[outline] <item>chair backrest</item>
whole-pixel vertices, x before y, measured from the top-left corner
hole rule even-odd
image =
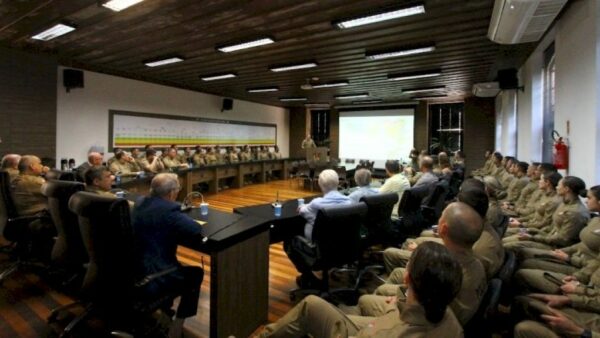
[[[494,226],[494,228],[498,233],[501,239],[502,238],[503,238],[508,227],[508,224],[511,218],[506,215],[503,215],[502,220],[498,225]]]
[[[297,175],[302,176],[310,176],[310,167],[308,163],[307,162],[303,162],[298,164]]]
[[[441,215],[442,212],[445,207],[446,196],[448,192],[448,182],[445,180],[441,180],[431,185],[429,195],[424,198],[422,202],[426,210],[428,210],[428,213],[424,214],[425,218],[430,222],[434,222],[431,224],[435,224]]]
[[[504,261],[502,265],[496,274],[496,278],[500,279],[505,286],[509,285],[511,281],[517,266],[516,256],[514,252],[510,250],[505,250],[505,254]]]
[[[12,197],[10,183],[10,176],[8,172],[4,171],[0,171],[0,234],[2,234],[7,223],[9,219],[13,218],[18,216]]]
[[[319,250],[318,259],[320,266],[325,269],[355,262],[361,254],[361,240],[360,229],[367,212],[367,205],[363,202],[356,204],[326,207],[318,211],[314,225],[312,237]]]
[[[79,267],[88,260],[79,229],[79,225],[77,217],[73,212],[69,210],[69,200],[74,193],[84,190],[84,183],[56,180],[46,182],[42,189],[42,193],[48,198],[48,208],[57,232],[57,238],[53,247],[51,256],[54,263],[64,266],[69,266],[75,268]]]
[[[133,301],[133,291],[135,274],[133,234],[129,212],[129,205],[125,199],[119,199],[86,192],[76,192],[69,201],[69,207],[71,211],[77,214],[82,238],[89,257],[89,264],[82,288],[83,297],[101,306],[119,304],[123,305],[123,309],[128,308],[127,303]]]
[[[491,326],[491,317],[496,315],[502,289],[502,280],[495,278],[488,282],[487,290],[479,306],[478,310],[464,327],[464,334],[465,338],[481,338],[492,337],[490,328]]]
[[[398,200],[398,193],[386,193],[384,194],[377,194],[368,196],[364,196],[359,200],[365,203],[368,209],[364,223],[368,231],[368,241],[370,244],[387,243],[386,238],[390,233],[392,225],[391,216],[394,206]]]

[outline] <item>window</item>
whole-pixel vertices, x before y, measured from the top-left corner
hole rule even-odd
[[[312,137],[315,142],[318,146],[329,146],[329,142],[330,124],[329,126],[330,118],[330,110],[311,110],[311,131]]]
[[[553,144],[552,133],[554,129],[555,95],[555,61],[554,44],[551,44],[544,52],[543,85],[543,112],[542,123],[543,127],[542,138],[542,162],[552,162],[552,148]]]
[[[429,154],[436,155],[442,151],[450,153],[458,150],[462,150],[464,137],[463,122],[464,103],[454,103],[450,104],[434,104],[429,106]]]

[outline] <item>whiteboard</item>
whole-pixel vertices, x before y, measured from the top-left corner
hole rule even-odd
[[[168,146],[174,144],[181,146],[191,146],[200,145],[204,146],[215,145],[276,145],[277,129],[276,124],[270,124],[200,118],[132,112],[109,110],[109,143],[112,148],[142,147],[146,145],[161,146]]]

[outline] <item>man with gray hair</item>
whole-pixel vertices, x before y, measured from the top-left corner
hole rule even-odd
[[[97,152],[92,152],[88,153],[88,161],[82,164],[76,169],[76,173],[80,181],[85,182],[85,172],[89,169],[94,166],[100,166],[102,165],[103,157],[104,156]]]
[[[18,164],[21,158],[21,156],[17,154],[6,154],[2,159],[0,165],[0,170],[8,172],[8,173],[10,177],[10,182],[11,182],[18,176],[19,172],[18,168]]]
[[[290,259],[297,269],[302,274],[295,279],[299,287],[309,287],[319,284],[320,280],[312,273],[311,267],[304,261],[304,255],[300,252],[306,252],[302,248],[311,246],[313,227],[319,210],[329,206],[350,204],[351,200],[336,190],[340,181],[338,175],[334,170],[328,169],[323,171],[319,174],[318,183],[324,195],[321,197],[313,199],[310,203],[300,206],[298,210],[299,214],[305,218],[306,222],[304,229],[304,237],[295,236],[293,240],[286,240],[284,243],[284,248]]]
[[[358,189],[353,192],[348,196],[353,203],[358,203],[363,196],[368,196],[373,195],[379,192],[375,189],[370,187],[371,181],[371,172],[367,169],[360,169],[355,172],[354,178],[355,182],[358,187]]]
[[[184,267],[178,261],[176,256],[177,246],[181,244],[196,247],[201,243],[204,235],[202,227],[190,217],[182,212],[179,204],[175,202],[181,188],[176,174],[163,173],[155,176],[152,181],[150,195],[142,200],[133,211],[133,225],[136,255],[139,265],[136,272],[141,277],[172,270],[174,271],[154,279],[144,286],[144,292],[151,299],[157,299],[165,295],[181,295],[177,313],[177,318],[172,324],[169,336],[181,336],[184,318],[196,315],[201,282],[203,278],[203,272],[201,268],[188,266]]]
[[[423,156],[420,162],[420,168],[421,174],[419,178],[416,182],[413,187],[416,187],[424,185],[429,185],[433,183],[438,182],[438,177],[433,174],[433,163],[434,165],[433,159],[429,156]]]

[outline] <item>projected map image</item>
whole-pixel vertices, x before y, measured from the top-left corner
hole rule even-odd
[[[366,159],[382,161],[389,159],[407,160],[409,153],[413,146],[414,124],[414,113],[412,109],[408,110],[346,112],[340,113],[340,158]]]

